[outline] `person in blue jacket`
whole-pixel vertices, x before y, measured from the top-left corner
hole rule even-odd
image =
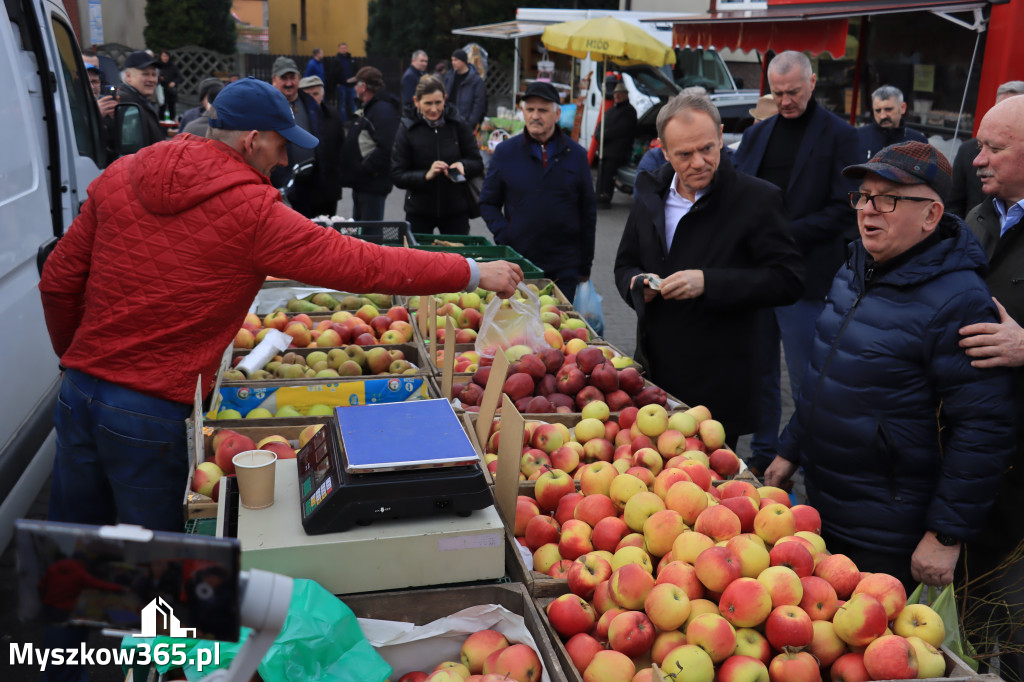
[[[913,141],[884,148],[870,162],[845,168],[844,176],[861,181],[849,200],[857,212],[860,239],[851,245],[847,260],[837,274],[816,327],[810,363],[793,418],[782,435],[779,453],[765,473],[766,485],[781,485],[802,465],[810,504],[821,513],[822,533],[831,552],[848,555],[862,571],[890,573],[911,588],[919,582],[939,586],[952,582],[962,543],[980,535],[1015,446],[1015,412],[1011,375],[1006,368],[975,368],[959,344],[959,329],[970,324],[999,322],[999,314],[985,281],[987,261],[984,249],[962,220],[943,211],[953,177],[948,160],[930,145]]]
[[[322,82],[326,82],[326,77],[323,62],[323,53],[321,48],[315,48],[312,53],[312,57],[307,63],[303,77],[315,76],[319,77]]]
[[[904,118],[907,108],[902,91],[892,85],[884,85],[872,92],[872,108],[873,122],[857,128],[858,139],[860,146],[861,160],[869,160],[884,147],[910,140],[923,142],[927,142],[927,137],[921,132],[907,127]]]
[[[510,246],[544,271],[545,276],[553,280],[569,300],[573,300],[578,283],[589,280],[594,253],[596,228],[596,197],[586,151],[557,128],[560,111],[558,92],[550,83],[534,82],[527,87],[523,104],[526,126],[523,134],[514,136],[498,145],[488,168],[479,199],[480,211],[497,244]]]

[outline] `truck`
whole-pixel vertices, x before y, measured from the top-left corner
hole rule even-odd
[[[3,151],[0,155],[0,316],[5,322],[3,351],[5,358],[0,393],[0,550],[10,541],[14,519],[24,515],[41,490],[51,472],[56,440],[52,422],[61,374],[45,325],[38,285],[43,262],[78,213],[90,182],[99,175],[107,160],[100,119],[73,27],[62,4],[53,0],[4,0],[0,22],[0,82],[7,103],[0,111]]]

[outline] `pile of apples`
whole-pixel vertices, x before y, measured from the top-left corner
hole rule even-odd
[[[461,648],[459,661],[445,661],[439,664],[429,673],[419,671],[406,673],[397,682],[538,682],[541,678],[543,667],[539,656],[533,648],[523,643],[512,643],[500,632],[487,629],[471,634],[464,642]]]
[[[472,373],[481,367],[490,366],[493,362],[493,357],[482,355],[475,350],[468,350],[457,353],[453,362],[455,373]],[[635,365],[634,360],[625,355],[615,347],[607,345],[597,346],[616,369],[624,369]],[[573,339],[558,348],[567,356],[575,356],[582,350],[591,346],[588,342],[578,339]],[[516,362],[522,355],[534,352],[531,347],[524,345],[515,345],[502,352],[510,362]],[[438,348],[438,364],[442,364],[444,357],[444,349]]]
[[[262,368],[247,376],[240,370],[233,368],[224,371],[223,378],[224,382],[281,379],[325,378],[379,375],[415,374],[419,370],[406,359],[404,351],[397,349],[389,349],[382,346],[365,347],[353,344],[342,348],[332,348],[327,351],[316,350],[304,356],[300,353],[290,352],[275,356]],[[237,365],[243,358],[238,356],[233,362]]]
[[[902,584],[891,575],[862,573],[848,556],[828,554],[820,532],[820,514],[808,505],[792,505],[786,491],[734,479],[713,485],[714,477],[739,465],[731,451],[722,450],[719,469],[700,449],[669,457],[650,447],[636,449],[629,469],[599,460],[578,467],[573,475],[558,466],[560,444],[536,481],[534,498],[519,496],[514,530],[519,542],[533,553],[534,570],[566,581],[570,592],[548,603],[546,613],[585,682],[648,682],[654,662],[671,678],[693,682],[820,682],[823,678],[839,682],[942,677],[946,663],[938,649],[946,634],[940,617],[926,605],[909,604]],[[652,405],[637,412],[633,423],[646,438],[678,437],[660,407]],[[549,448],[563,436],[555,424],[534,427],[530,444]],[[725,437],[703,408],[693,408],[698,433],[706,423],[710,438]],[[663,459],[662,468],[639,466],[646,448]]]
[[[198,463],[192,479],[192,491],[215,500],[219,499],[219,487],[222,477],[234,475],[235,469],[232,459],[236,454],[250,450],[266,450],[274,452],[281,459],[294,459],[298,452],[323,425],[313,424],[300,431],[297,448],[286,438],[280,435],[270,435],[255,443],[249,436],[230,429],[219,429],[213,434],[210,446],[211,454],[205,461]]]
[[[411,342],[414,333],[407,310],[401,306],[394,306],[384,312],[372,305],[366,304],[354,312],[340,311],[333,313],[330,318],[314,322],[308,314],[302,313],[292,315],[280,310],[265,315],[262,319],[254,313],[248,313],[236,336],[232,347],[237,350],[251,349],[263,339],[269,329],[277,329],[292,337],[291,348],[319,347],[336,347],[352,344],[364,346],[379,344],[395,344]]]
[[[272,412],[266,407],[257,407],[250,410],[243,416],[240,411],[232,408],[226,408],[206,413],[205,419],[210,420],[268,419],[293,418],[307,416],[334,416],[334,408],[326,404],[314,404],[307,407],[302,411],[290,404],[284,404],[277,406],[276,412]]]
[[[667,394],[654,385],[646,386],[643,378],[634,366],[616,367],[615,352],[610,347],[588,346],[583,340],[572,340],[566,347],[568,354],[554,348],[545,348],[534,354],[528,346],[515,346],[505,352],[513,360],[502,389],[520,412],[531,413],[580,413],[590,402],[602,402],[614,413],[633,406],[641,407],[648,404],[667,405]],[[491,370],[489,366],[480,366],[475,370],[470,382],[453,389],[453,394],[469,412],[480,404]],[[577,341],[581,345],[572,350]]]

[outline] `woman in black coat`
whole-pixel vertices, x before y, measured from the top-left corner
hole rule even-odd
[[[182,78],[181,72],[171,59],[170,53],[162,50],[156,65],[159,72],[159,82],[163,89],[164,97],[164,104],[160,106],[160,114],[162,118],[165,111],[171,119],[176,119],[177,89],[181,82]]]
[[[472,129],[461,120],[452,108],[446,105],[446,93],[441,80],[433,76],[424,76],[417,86],[412,105],[406,108],[394,144],[391,165],[391,177],[396,186],[407,190],[405,202],[406,219],[414,232],[431,233],[437,227],[442,234],[468,234],[470,210],[476,208],[468,195],[467,180],[483,176],[483,164]],[[466,181],[455,182],[460,174]]]

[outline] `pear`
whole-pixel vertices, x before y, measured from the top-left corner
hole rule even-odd
[[[313,304],[327,308],[331,310],[335,310],[340,306],[340,302],[332,295],[326,292],[314,293],[310,299],[309,299]]]
[[[287,309],[289,312],[304,313],[310,313],[316,311],[317,305],[309,301],[298,299],[292,299],[287,302]]]
[[[390,294],[380,294],[372,293],[366,295],[372,305],[378,308],[387,308],[391,307],[392,300]]]
[[[348,295],[343,298],[340,303],[341,308],[347,310],[352,310],[357,309],[363,305],[363,301],[358,296]]]

